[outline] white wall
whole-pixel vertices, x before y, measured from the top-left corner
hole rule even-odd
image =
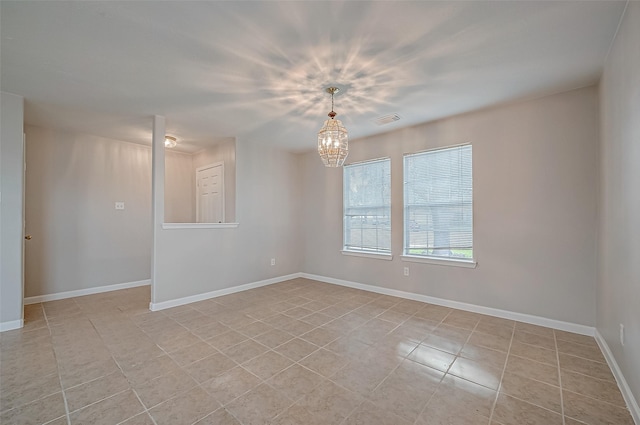
[[[22,252],[23,234],[22,218],[23,214],[23,165],[24,161],[23,146],[23,109],[24,101],[22,97],[0,91],[0,228],[0,330],[5,330],[21,327],[23,318],[22,300],[23,296],[22,267],[23,256]]]
[[[195,222],[195,174],[193,164],[193,155],[186,153],[175,152],[168,149],[165,152],[166,167],[165,184],[165,222],[185,223]]]
[[[289,274],[300,271],[300,257],[297,243],[299,190],[298,161],[297,155],[257,143],[251,144],[246,141],[236,141],[237,217],[238,227],[229,229],[179,229],[163,230],[159,215],[155,224],[155,256],[152,274],[154,278],[153,303],[159,303]],[[153,184],[160,185],[164,180],[158,176]],[[270,258],[276,258],[276,266],[270,266]],[[157,186],[157,198],[160,198],[161,188]],[[158,152],[154,164],[162,154]]]
[[[389,156],[392,162],[392,239],[393,261],[388,261],[342,255],[342,169],[324,169],[315,151],[301,157],[303,268],[304,272],[505,310],[591,326],[595,324],[596,233],[598,117],[597,88],[589,87],[535,100],[500,106],[355,141],[350,144],[348,163]],[[404,262],[399,258],[402,251],[402,154],[459,143],[473,143],[474,205],[474,254],[479,266],[474,269]],[[403,277],[404,266],[410,267],[410,277]]]
[[[630,1],[620,28],[608,58],[600,86],[601,108],[600,192],[599,207],[600,222],[599,247],[599,263],[597,293],[597,328],[611,350],[638,404],[640,404],[640,176],[640,3]],[[626,342],[622,347],[619,337],[619,324],[625,324]]]
[[[84,134],[26,126],[26,231],[34,236],[26,246],[25,261],[25,296],[29,297],[149,279],[151,243],[151,153],[149,147]],[[125,202],[125,210],[114,210],[116,200]]]

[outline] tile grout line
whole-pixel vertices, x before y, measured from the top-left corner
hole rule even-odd
[[[248,370],[240,363],[232,359],[219,349],[212,345],[202,338],[196,335],[200,340],[210,346],[220,354],[232,360],[235,364],[237,365],[233,367],[239,367],[251,374],[259,379],[261,384],[265,384],[271,387],[266,381],[259,377],[254,374]],[[269,349],[266,352],[272,351],[277,354],[279,354],[272,348],[264,345],[257,341],[252,337],[248,335],[241,332],[241,330],[237,330],[230,326],[218,320],[212,315],[202,313],[208,316],[212,319],[226,327],[231,331],[238,332],[242,335],[248,339],[245,340],[251,340]],[[245,316],[249,317],[256,322],[259,322],[269,326],[274,329],[279,329],[262,321],[262,320],[245,314]],[[194,333],[172,317],[167,315],[168,318],[184,328],[189,332],[193,334]],[[168,399],[172,399],[184,393],[189,391],[197,386],[201,386],[201,384],[196,381],[196,385],[188,390],[175,395]],[[242,394],[230,401],[228,404],[241,397],[257,387],[257,386],[248,390]],[[276,348],[298,337],[290,334],[293,337],[288,340],[274,348]],[[158,346],[166,355],[172,358],[172,356],[167,352],[162,347]],[[240,344],[245,341],[243,341],[226,348],[228,349],[232,348]],[[206,356],[201,359],[196,360],[190,363],[191,364],[195,363],[210,356]],[[247,362],[252,360],[264,354],[264,353],[259,354],[259,355],[247,360]],[[255,336],[259,336],[270,331],[267,331]],[[142,328],[141,331],[148,335],[151,338]],[[222,308],[227,308],[227,307],[221,304]],[[273,312],[276,314],[281,314],[283,313],[277,312]],[[217,376],[219,376],[229,371],[226,371]],[[182,369],[183,369],[183,366],[177,365]],[[220,404],[223,409],[225,405]],[[310,300],[306,303],[314,301]],[[199,310],[194,309],[195,312]],[[209,394],[205,389],[204,391]],[[296,319],[289,316],[292,319]],[[215,379],[216,377],[210,378]],[[224,332],[221,335],[227,332]],[[293,366],[294,362],[291,366]],[[209,413],[212,414],[213,412]]]
[[[553,332],[554,337],[554,341],[556,350],[556,356],[558,376],[558,381],[560,388],[560,400],[561,406],[562,424],[565,425],[566,421],[565,419],[564,406],[564,401],[562,381],[562,376],[560,364],[558,347],[557,340],[556,331]]]
[[[551,383],[529,376],[525,376],[514,373],[515,374],[519,376],[524,377],[535,382],[554,387],[561,389],[560,385],[551,384]],[[512,356],[525,360],[537,363],[540,365],[550,367],[554,367],[554,366],[547,363],[540,362],[535,360],[513,354],[512,355]],[[530,401],[526,401],[531,404],[535,404]],[[511,397],[518,398],[512,395],[508,395]],[[545,408],[544,406],[538,406],[541,407]],[[549,411],[550,409],[547,408]]]
[[[345,422],[350,416],[355,411],[361,406],[369,400],[365,397],[357,393],[342,386],[328,377],[329,381],[342,388],[355,394],[363,399],[341,420],[340,424],[344,424]],[[406,357],[404,357],[399,363],[399,364],[394,367],[374,388],[371,392],[372,393],[382,385],[394,371],[398,369]],[[350,333],[370,322],[372,320],[376,318],[380,315],[389,310],[391,307],[373,317],[366,322],[352,330]],[[400,324],[395,324],[397,325],[384,335],[385,336],[392,332],[400,326]],[[330,376],[334,377],[335,374],[349,365],[348,363]],[[374,346],[370,345],[367,349],[368,350]],[[378,320],[384,320],[383,318]],[[371,304],[369,303],[364,305]],[[352,310],[352,312],[354,311],[356,310]],[[373,302],[374,300],[370,301]],[[388,322],[391,323],[393,322]]]
[[[597,363],[602,363],[585,357],[565,353],[561,353],[557,345],[557,340],[568,342],[586,347],[590,345],[576,342],[558,339],[554,329],[554,342],[556,349],[556,366],[558,370],[558,383],[557,387],[559,388],[561,396],[561,412],[557,412],[546,407],[535,404],[528,400],[524,400],[518,397],[510,395],[510,397],[529,403],[554,413],[558,413],[562,414],[563,424],[565,423],[563,392],[561,377],[561,369],[559,359],[560,354],[564,354],[573,357]],[[595,377],[590,375],[575,371],[568,371],[577,374],[601,381],[606,382],[611,382],[605,379]],[[594,400],[603,402],[615,407],[622,407],[587,395],[583,395],[583,396]],[[540,361],[519,356],[515,356],[544,365],[551,366],[549,363],[541,362]],[[539,345],[538,345],[521,342],[519,342],[525,345],[545,349],[549,351],[553,351]],[[547,385],[557,386],[531,377],[528,378]],[[543,335],[535,334],[534,335],[542,336]]]
[[[344,366],[333,373],[330,377],[326,377],[317,373],[317,372],[311,370],[300,364],[300,366],[308,370],[321,376],[325,379],[348,392],[353,394],[362,399],[354,408],[349,411],[346,415],[340,422],[340,424],[344,424],[345,422],[350,416],[355,411],[363,404],[369,400],[367,398],[349,389],[334,381],[332,378],[334,375],[348,365],[351,361],[350,359]],[[355,328],[348,333],[341,336],[326,344],[325,346],[336,340],[346,336],[350,334],[359,328],[365,325],[374,319],[388,311],[393,307],[401,301],[394,303],[394,305],[387,308],[382,312],[370,318],[365,322]],[[324,324],[330,323],[348,314],[353,313],[360,308],[370,304],[380,297],[376,297],[367,303],[350,311],[339,316],[328,322]],[[402,361],[385,376],[385,377],[371,392],[375,391],[400,365]],[[387,335],[402,325],[400,323],[388,322],[395,325],[390,331],[386,333],[383,337]],[[309,331],[310,332],[325,325],[321,325]],[[367,350],[374,346],[363,342],[365,344],[369,346]],[[312,355],[314,353],[310,353],[309,355],[305,356],[302,360]],[[406,322],[411,316],[410,316],[401,323]],[[333,353],[335,354],[341,356],[337,353]],[[383,318],[378,320],[384,320]],[[316,388],[319,384],[313,388]],[[331,352],[333,351],[327,350]],[[294,404],[298,402],[296,401]],[[299,364],[298,362],[295,363]]]
[[[201,385],[194,378],[195,385],[183,391],[177,393],[165,400],[149,408],[147,408],[146,404],[143,402],[138,393],[132,386],[126,375],[119,362],[114,358],[114,361],[129,384],[129,388],[134,394],[140,403],[148,417],[150,418],[154,425],[158,425],[155,419],[150,413],[150,410],[163,403],[174,398],[184,394]],[[138,329],[146,335],[155,345],[159,349],[169,358],[173,361],[173,359],[165,349],[159,346],[153,339],[145,330],[141,328],[132,320],[132,324]],[[151,379],[148,381],[152,381],[161,377],[162,377],[168,374],[164,374]],[[165,316],[176,323],[180,324],[172,318],[162,313]],[[182,370],[184,370],[182,366],[175,364]],[[184,372],[190,376],[185,370]],[[125,421],[130,419],[129,417]],[[137,414],[133,416],[134,418]]]
[[[269,324],[265,322],[261,319],[257,319],[252,317],[255,321],[262,323],[286,333],[292,336],[292,338],[273,348],[269,347],[268,351],[272,351],[278,354],[283,355],[274,350],[281,346],[295,339],[300,339],[306,342],[308,342],[317,347],[317,349],[300,359],[294,362],[286,368],[269,378],[270,379],[277,375],[294,366],[297,365],[313,373],[318,375],[322,378],[347,391],[354,394],[359,397],[359,395],[335,382],[329,377],[324,376],[310,369],[299,363],[302,360],[310,356],[314,353],[323,348],[304,339],[299,335],[294,335],[278,327]],[[273,315],[281,314],[288,317],[292,320],[299,320],[305,323],[311,324],[303,321],[304,317],[307,317],[316,313],[318,313],[321,311],[316,311],[304,316],[300,318],[296,318],[288,315],[287,316],[285,312],[292,309],[302,307],[302,305],[298,305],[289,309],[284,312],[277,312]],[[313,331],[320,328],[325,325],[332,322],[337,319],[355,311],[358,308],[350,310],[350,311],[332,319],[332,320],[321,325],[316,326],[311,329],[303,334],[303,335]],[[302,398],[302,396],[294,401],[273,418],[270,420],[273,420],[279,417],[285,413],[293,406],[297,404]],[[270,331],[267,331],[261,334],[251,337],[245,334],[243,334],[241,330],[237,331],[249,339],[261,345],[264,345],[254,339],[254,338],[263,334]],[[362,396],[363,400],[359,404],[354,407],[341,422],[341,423],[348,418],[351,413],[358,408],[361,404],[366,401]],[[278,391],[265,380],[259,377],[257,378],[261,380],[261,382],[258,386],[262,384],[266,385],[276,391]],[[251,389],[240,395],[233,400],[228,403],[229,404],[256,388],[256,386]],[[252,375],[256,376],[245,368],[241,363],[237,365],[242,368],[252,374]],[[369,322],[372,318],[365,322],[359,326],[353,329],[352,331]],[[325,346],[334,341],[346,335],[343,335],[324,345]],[[309,300],[305,305],[316,300]],[[312,388],[314,389],[321,384],[318,384]],[[261,355],[254,357],[255,359]],[[249,359],[246,363],[253,359]],[[284,356],[286,358],[290,360],[288,357]],[[373,299],[370,303],[374,301]],[[368,305],[368,303],[363,305]]]
[[[124,389],[100,399],[90,403],[82,407],[70,412],[70,414],[73,413],[80,411],[88,407],[93,406],[101,402],[112,398],[125,392],[131,388],[126,388],[128,389]],[[105,376],[98,378],[96,379],[100,379],[104,377]],[[90,382],[94,382],[92,381],[87,381]],[[82,385],[84,384],[79,384]]]
[[[54,374],[58,376],[58,382],[60,385],[60,391],[55,391],[51,393],[43,395],[33,400],[15,406],[10,408],[4,409],[0,408],[0,412],[4,414],[11,411],[36,402],[44,399],[58,393],[58,392],[62,393],[63,390],[58,369],[57,359],[56,361],[56,372],[52,372],[44,375],[45,376],[54,375]],[[45,318],[45,326],[30,330],[24,332],[26,333],[40,331],[46,329],[49,333],[49,337],[51,337],[51,333]],[[53,346],[53,344],[50,339],[51,348],[54,353],[54,360],[55,358],[55,352]],[[61,416],[53,419],[49,422],[56,420],[65,415],[61,415]],[[42,304],[42,303],[33,304],[33,305]]]
[[[572,393],[585,398],[596,401],[600,403],[605,404],[618,409],[629,410],[627,406],[618,405],[602,399],[596,398],[592,396],[580,393],[575,391],[569,390],[567,388],[566,392]],[[570,418],[574,420],[576,419],[572,418]]]
[[[220,351],[217,347],[211,346],[211,344],[208,344],[206,340],[196,335],[201,341],[206,343],[209,345],[220,354],[232,360],[236,365],[234,367],[239,367],[246,371],[252,375],[257,377],[260,381],[260,384],[248,390],[242,394],[232,400],[228,403],[224,405],[221,402],[219,409],[222,408],[228,412],[225,406],[231,403],[244,395],[248,393],[260,385],[264,384],[272,388],[267,382],[268,381],[263,379],[245,368],[243,364],[248,362],[264,354],[262,353],[252,358],[241,364],[227,356],[224,352]],[[265,353],[271,351],[277,354],[281,354],[277,352],[272,348],[264,345],[257,341],[252,337],[248,335],[241,332],[241,330],[236,330],[231,326],[219,321],[212,315],[207,315],[217,322],[227,327],[231,331],[237,332],[247,338],[246,340],[250,340],[259,344],[267,348],[268,349]],[[208,391],[204,390],[199,382],[196,381],[196,385],[188,390],[179,393],[174,395],[168,399],[158,404],[158,405],[164,402],[175,398],[193,389],[193,388],[200,387],[206,393],[210,395]],[[193,332],[174,318],[170,316],[166,316],[171,320],[187,330],[189,333],[193,334]],[[274,329],[279,329],[264,322],[260,319],[255,318],[245,314],[245,316],[250,318],[256,321],[253,323],[259,322],[269,326]],[[169,353],[165,349],[161,347],[156,344],[156,346],[165,353],[168,357],[173,359]],[[289,340],[273,348],[276,348],[287,343],[287,342],[300,337],[289,334],[293,337]],[[245,341],[243,341],[226,348],[228,349],[232,348],[240,344]],[[210,356],[206,356],[201,359],[191,362],[191,364],[195,363]],[[149,334],[143,330],[144,329],[139,328],[142,332],[146,334],[153,340]],[[298,362],[294,362],[289,367],[285,368],[285,370],[294,365]],[[287,409],[297,402],[297,400],[287,407]],[[204,418],[198,418],[194,423],[197,422]],[[215,412],[211,412],[204,417],[206,417],[214,413]],[[300,320],[290,317],[292,316],[286,316],[294,320]],[[255,336],[258,336],[270,331],[267,331]],[[183,370],[183,366],[179,365],[177,366]],[[229,413],[235,418],[235,417],[230,411]],[[217,376],[223,375],[226,371]],[[144,408],[146,406],[141,402]],[[314,300],[310,300],[307,302],[311,302]],[[223,305],[224,308],[228,308],[227,307]],[[317,328],[317,327],[310,330],[310,331]],[[152,416],[152,420],[155,422]],[[193,309],[197,312],[198,310]],[[215,379],[216,377],[210,379]],[[314,352],[316,351],[318,350],[314,350]],[[279,373],[283,371],[277,372]],[[225,333],[227,332],[222,332]],[[137,392],[136,395],[137,397]]]
[[[58,373],[58,377],[63,398],[64,405],[67,422],[68,425],[71,425],[70,414],[66,395],[66,391],[63,384],[61,377],[59,364],[54,342],[53,339],[53,334],[51,331],[51,327],[46,311],[44,307],[44,303],[41,303],[41,306],[45,320],[47,324],[47,328],[49,332],[52,348],[56,362],[56,369]]]
[[[496,392],[496,396],[492,406],[489,418],[489,423],[493,422],[493,417],[502,386],[502,381],[503,381],[507,366],[509,362],[509,358],[516,330],[516,322],[514,322],[513,327],[506,358],[505,365],[504,365],[497,391]]]
[[[266,346],[269,350],[267,351],[273,351],[274,353],[283,355],[274,350],[279,347],[295,339],[300,339],[300,335],[293,335],[275,326],[269,324],[260,319],[251,316],[250,317],[258,322],[265,324],[269,326],[274,329],[277,329],[281,331],[286,333],[292,337],[283,343],[279,344],[275,347],[270,347]],[[236,400],[259,386],[263,384],[268,386],[270,388],[274,389],[267,381],[259,377],[257,377],[260,381],[260,384],[248,390],[242,394],[230,401],[227,405],[234,402]],[[273,418],[271,420],[278,418],[294,405],[300,400],[294,400],[294,401]],[[269,332],[269,331],[264,332],[258,335],[250,336],[239,331],[243,335],[249,339],[259,344],[265,346],[254,339],[254,338],[263,334]],[[293,362],[293,363],[281,371],[278,372],[278,374],[294,366],[297,365],[303,367],[305,366],[300,365],[298,360]],[[247,370],[242,364],[238,364],[238,368],[239,367],[251,374],[255,376],[252,372]],[[280,314],[285,314],[282,312],[274,312],[273,316]],[[316,326],[307,332],[310,332],[317,328],[321,326]],[[299,319],[293,318],[290,316],[286,316],[294,320],[301,320]],[[314,353],[309,353],[307,356],[303,357],[303,359],[309,356]],[[312,352],[315,352],[322,347],[320,347]],[[314,301],[312,299],[308,302],[304,304]],[[298,306],[292,307],[293,308],[300,307]],[[224,406],[222,408],[226,409]],[[232,416],[234,414],[230,413]],[[312,371],[310,372],[317,373]],[[235,419],[240,421],[237,418]],[[316,345],[312,343],[314,346]],[[287,358],[286,356],[283,357]],[[310,313],[313,314],[315,313]],[[306,317],[308,316],[303,316]],[[293,359],[288,359],[291,360]],[[321,376],[323,375],[318,375]],[[273,377],[269,378],[270,379]]]
[[[50,323],[44,307],[44,303],[37,303],[41,305],[44,319],[46,324],[46,328],[49,333],[51,347],[55,358],[58,377],[65,406],[65,415],[67,418],[67,422],[70,423],[70,414],[83,408],[74,410],[73,412],[69,412],[68,403],[66,397],[66,391],[84,384],[90,382],[100,379],[108,375],[103,375],[85,382],[66,388],[62,385],[62,381],[59,367],[58,366],[58,357],[56,353],[55,345],[53,339],[52,326],[56,326]],[[96,332],[97,336],[102,338],[91,320],[77,302],[75,298],[71,299],[81,313],[78,317],[86,318]],[[29,404],[47,397],[50,395],[47,395],[28,403]],[[98,401],[113,397],[112,395],[99,400]],[[55,418],[46,423],[48,423],[56,420],[60,418]],[[95,402],[88,405],[96,404],[98,402]],[[125,391],[125,390],[116,393],[118,394]],[[70,317],[75,317],[72,314]],[[63,327],[61,323],[60,327]]]
[[[111,398],[115,396],[123,393],[129,390],[133,393],[143,409],[143,411],[139,412],[128,418],[127,418],[119,423],[122,423],[142,413],[146,413],[151,419],[154,424],[157,425],[154,418],[150,415],[149,410],[142,401],[137,392],[132,386],[120,364],[113,354],[112,350],[108,349],[111,345],[107,343],[91,318],[87,316],[87,320],[91,323],[91,325],[109,353],[111,358],[116,365],[119,371],[127,382],[128,388],[111,395],[88,405],[81,407],[78,411],[90,406]],[[126,315],[123,317],[128,321],[130,321],[133,326],[140,329],[132,319]],[[109,375],[108,374],[87,382],[91,382]],[[121,312],[117,314],[123,314]],[[85,316],[87,315],[83,312]],[[81,385],[86,383],[82,383]]]
[[[446,376],[451,366],[455,361],[455,360],[447,367],[447,371],[443,372],[443,376],[438,383],[438,387],[436,389],[429,397],[424,406],[418,414],[416,418],[412,424],[417,424],[418,421],[427,408],[432,398],[434,397],[438,390],[439,385],[440,385]],[[434,329],[438,326],[443,323],[446,318],[451,314],[452,308],[438,323]],[[408,354],[407,357],[421,345],[423,341],[424,341],[429,337],[424,337],[420,342],[417,347]],[[473,330],[467,339],[469,339],[473,333]],[[417,312],[410,316],[414,317]],[[477,327],[477,323],[473,328]],[[428,368],[429,366],[424,365]]]

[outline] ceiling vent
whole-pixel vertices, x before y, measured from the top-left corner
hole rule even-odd
[[[387,114],[389,115],[382,116],[374,120],[374,123],[378,125],[385,125],[399,120],[400,116],[397,114]]]

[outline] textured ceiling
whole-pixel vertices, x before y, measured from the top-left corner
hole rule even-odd
[[[167,131],[193,147],[228,137],[271,144],[298,151],[316,148],[316,134],[330,108],[330,100],[323,88],[336,84],[344,90],[336,99],[336,111],[350,132],[351,139],[517,99],[532,97],[596,83],[625,6],[626,1],[412,2],[159,2],[42,2],[0,1],[0,89],[25,96],[25,119],[28,124],[68,129],[138,143],[150,143],[151,115],[164,115],[167,119]],[[386,126],[375,125],[374,118],[396,112],[402,119]]]

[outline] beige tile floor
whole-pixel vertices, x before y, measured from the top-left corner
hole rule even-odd
[[[392,425],[477,424],[525,425],[634,424],[613,378],[593,338],[531,325],[302,279],[298,279],[158,312],[148,312],[149,288],[139,288],[26,306],[24,329],[0,334],[0,424],[115,424],[322,425]]]

